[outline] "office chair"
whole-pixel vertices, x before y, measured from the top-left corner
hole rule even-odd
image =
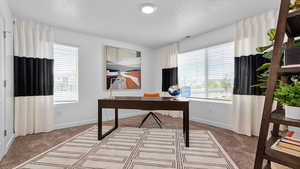
[[[162,122],[154,112],[149,112],[142,121],[139,126],[139,128],[141,128],[146,120],[151,116],[152,116],[152,117],[156,122],[159,126],[161,129],[162,127],[161,122],[162,124]],[[158,93],[146,93],[145,92],[144,97],[149,97],[153,98],[156,97],[160,97],[160,94]]]

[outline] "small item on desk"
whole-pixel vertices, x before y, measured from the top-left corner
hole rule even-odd
[[[154,97],[155,98],[160,97],[160,93],[144,93],[144,97],[148,97],[153,98]]]
[[[177,101],[188,101],[189,99],[185,97],[175,97],[173,98],[172,99],[172,100]]]
[[[180,88],[176,85],[172,86],[170,86],[168,90],[168,93],[172,96],[179,96],[180,94]]]

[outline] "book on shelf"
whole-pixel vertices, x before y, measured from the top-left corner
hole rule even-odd
[[[278,151],[286,153],[300,157],[300,140],[299,136],[295,134],[296,133],[292,131],[288,131],[286,135],[280,139],[279,139],[273,144],[271,148]]]
[[[300,151],[298,151],[299,149],[297,148],[300,148],[300,146],[293,147],[295,146],[292,144],[282,142],[280,138],[279,140],[278,140],[273,144],[271,148],[274,150],[289,154],[295,156],[300,157]]]
[[[285,142],[281,140],[281,141],[278,142],[278,146],[289,149],[293,150],[298,151],[300,152],[300,146],[293,144]]]
[[[273,144],[271,148],[278,151],[286,153],[300,157],[300,137],[293,131],[288,131],[285,135],[285,136],[280,139],[279,139]]]
[[[292,141],[296,143],[299,143],[300,145],[300,134],[295,132],[296,131],[288,131],[284,137],[282,138],[289,139]]]
[[[300,140],[298,140],[291,138],[281,138],[281,140],[280,138],[281,142],[286,142],[284,143],[292,144],[298,146],[300,146]]]

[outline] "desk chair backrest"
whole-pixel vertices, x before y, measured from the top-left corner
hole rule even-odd
[[[158,93],[144,93],[144,97],[160,97],[160,94]]]

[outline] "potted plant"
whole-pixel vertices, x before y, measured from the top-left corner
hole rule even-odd
[[[287,119],[288,118],[300,120],[300,82],[298,79],[294,78],[291,79],[292,83],[290,84],[280,84],[280,87],[276,90],[274,94],[275,100],[279,102],[280,104],[284,106]]]
[[[272,28],[273,29],[269,29],[267,33],[270,43],[270,45],[260,47],[256,48],[256,51],[263,54],[263,57],[270,60],[270,62],[264,64],[257,69],[257,72],[262,72],[257,76],[259,83],[254,85],[253,87],[260,87],[265,89],[267,86],[267,81],[269,74],[269,69],[271,65],[271,61],[273,54],[273,47],[275,39],[276,29]],[[300,58],[299,60],[300,50],[300,39],[294,41],[294,48],[287,49],[287,43],[284,43],[282,46],[282,51],[285,55],[285,57],[282,57],[282,65],[296,64],[300,64]],[[299,53],[297,57],[293,56],[296,54],[296,56],[298,52]],[[295,61],[295,59],[297,60],[299,61]]]
[[[290,2],[290,7],[289,5],[290,10],[294,10],[300,8],[300,0],[293,0],[293,2]]]

